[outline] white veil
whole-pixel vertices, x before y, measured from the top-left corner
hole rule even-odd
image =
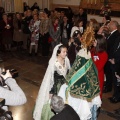
[[[54,49],[52,56],[49,61],[49,64],[44,77],[41,85],[39,91],[38,96],[36,101],[35,110],[34,108],[33,118],[36,120],[41,120],[41,115],[43,106],[49,99],[49,92],[51,89],[54,83],[54,65],[56,58],[57,51],[59,47],[60,46],[63,44],[58,44]],[[65,60],[67,64],[69,67],[70,68],[69,60],[66,56]]]

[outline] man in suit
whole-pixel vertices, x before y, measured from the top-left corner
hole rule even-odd
[[[85,30],[87,23],[87,13],[83,10],[85,9],[81,8],[79,10],[79,14],[78,15],[79,19],[83,21],[83,27]]]
[[[79,116],[78,115],[72,107],[66,104],[64,104],[63,99],[59,96],[54,95],[51,100],[51,109],[57,114],[50,119],[51,120],[80,120]]]
[[[113,51],[114,51],[111,59],[109,59],[109,60],[113,67],[114,71],[114,75],[116,75],[116,73],[117,73],[120,66],[120,34],[116,40],[116,43],[115,43]],[[110,98],[110,102],[112,103],[116,103],[120,102],[120,80],[119,82],[116,76],[115,77],[113,84],[114,82],[114,92],[113,97]]]
[[[106,93],[106,92],[110,92],[112,89],[112,83],[113,81],[115,86],[115,84],[116,78],[114,73],[115,73],[114,65],[111,63],[111,59],[115,58],[113,57],[114,53],[114,50],[117,49],[115,45],[116,44],[118,40],[117,39],[120,34],[118,30],[118,25],[119,25],[117,21],[111,21],[108,26],[109,28],[110,34],[107,39],[107,46],[108,60],[105,66],[105,70],[106,80],[105,88],[103,92]]]

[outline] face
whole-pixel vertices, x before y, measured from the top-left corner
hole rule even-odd
[[[83,22],[82,21],[79,23],[79,27],[82,27],[83,26]]]
[[[33,16],[34,20],[38,20],[38,16],[36,15]]]
[[[17,19],[20,19],[20,14],[18,14],[16,15]]]
[[[58,24],[59,22],[59,20],[57,18],[54,23],[54,24]]]
[[[67,48],[61,48],[61,53],[57,55],[60,57],[64,59],[65,59],[65,58],[67,54]]]
[[[59,11],[57,14],[58,19],[59,17],[60,19],[60,15],[61,15]]]
[[[83,9],[79,9],[79,13],[82,14],[83,14]]]
[[[27,12],[27,16],[31,16],[32,13],[31,10],[28,10]]]
[[[97,45],[97,40],[93,41],[93,46],[96,47]]]
[[[6,20],[7,20],[7,15],[3,15],[3,19]]]
[[[91,19],[89,25],[92,26],[93,26],[93,21]]]
[[[63,20],[65,22],[67,22],[68,18],[67,20],[67,17],[64,17]]]
[[[62,17],[64,17],[64,12],[61,12],[60,15]]]
[[[113,25],[112,21],[107,25],[110,31],[110,32],[114,29],[112,27]]]
[[[47,18],[48,16],[44,11],[44,18]]]

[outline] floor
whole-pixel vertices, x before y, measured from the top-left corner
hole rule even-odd
[[[50,57],[43,57],[39,55],[35,56],[36,55],[30,56],[29,56],[27,51],[18,51],[14,50],[11,52],[5,52],[7,53],[0,52],[0,56],[4,61],[4,67],[7,69],[17,69],[19,72],[19,77],[16,78],[16,80],[19,85],[23,90],[25,93],[27,97],[27,103],[21,106],[14,107],[10,107],[9,110],[12,111],[13,116],[14,120],[33,120],[32,115],[34,108],[35,101],[37,96],[40,85],[46,69],[49,58]],[[120,108],[120,103],[115,104],[111,104],[108,99],[112,94],[112,92],[110,93],[103,94],[102,106],[100,114],[98,118],[98,120],[120,120],[120,116],[114,113],[114,110]]]

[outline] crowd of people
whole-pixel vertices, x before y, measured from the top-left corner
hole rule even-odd
[[[25,4],[24,7],[24,16],[20,13],[15,14],[12,19],[10,18],[4,13],[0,22],[1,41],[1,45],[4,46],[5,51],[10,51],[12,50],[11,46],[14,40],[17,44],[16,45],[17,50],[27,50],[30,56],[32,56],[33,50],[33,46],[35,47],[34,52],[36,56],[40,51],[42,56],[50,56],[50,50],[52,51],[52,55],[49,61],[48,67],[44,76],[38,95],[36,102],[35,107],[33,114],[33,118],[36,120],[58,120],[62,118],[63,120],[70,119],[82,120],[86,120],[90,119],[95,120],[97,119],[97,110],[101,107],[102,101],[102,94],[109,92],[114,88],[113,96],[109,98],[111,103],[116,103],[120,102],[120,38],[120,34],[118,29],[119,25],[117,21],[111,20],[110,16],[104,16],[104,20],[99,23],[94,18],[89,21],[87,19],[87,15],[83,8],[79,8],[79,14],[73,14],[72,11],[66,13],[63,11],[49,11],[46,7],[42,12],[40,9],[36,2],[31,8]],[[37,50],[41,47],[41,51]],[[68,115],[70,113],[71,117]],[[116,112],[119,113],[119,111]]]

